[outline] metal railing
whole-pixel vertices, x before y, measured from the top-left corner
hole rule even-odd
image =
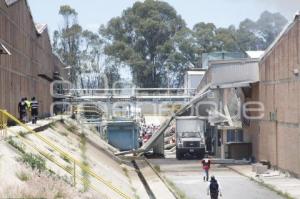
[[[42,141],[49,147],[53,150],[57,152],[64,157],[65,157],[74,163],[74,168],[77,166],[82,169],[82,171],[86,172],[87,174],[103,184],[123,198],[127,199],[131,198],[125,193],[115,186],[111,184],[111,183],[95,173],[94,171],[82,162],[60,148],[53,143],[44,136],[38,133],[37,133],[25,124],[24,124],[12,115],[6,111],[0,109],[0,124],[4,124],[7,119],[14,121],[17,124],[25,129],[40,140]],[[82,178],[77,174],[76,173],[74,169],[66,167],[38,148],[31,142],[27,139],[23,138],[20,134],[17,134],[18,138],[19,138],[25,143],[30,146],[38,152],[49,160],[69,173],[74,177],[74,183],[77,176],[80,180],[81,180],[83,184],[87,185],[93,189],[94,190],[100,193],[101,192],[97,191],[96,187],[85,180],[87,179]],[[7,129],[7,125],[4,127]]]
[[[73,96],[138,96],[185,96],[194,95],[196,90],[197,89],[177,88],[124,88],[122,89],[75,89],[65,90],[64,93]]]
[[[0,138],[1,140],[7,136],[7,116],[6,116],[2,114],[0,114]]]

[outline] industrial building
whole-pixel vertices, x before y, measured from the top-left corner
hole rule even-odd
[[[52,52],[52,48],[47,29],[47,25],[34,23],[29,6],[26,0],[0,0],[0,40],[2,52],[0,56],[0,107],[5,109],[15,115],[17,115],[17,107],[18,103],[23,96],[29,98],[36,96],[40,104],[40,115],[45,116],[49,115],[52,101],[52,97],[50,93],[50,85],[53,79],[53,74],[58,72],[60,75],[64,76],[64,66],[61,62]]]
[[[264,117],[259,123],[258,130],[253,132],[256,133],[256,144],[254,154],[258,160],[264,160],[269,161],[273,166],[289,172],[300,177],[300,94],[299,96],[300,80],[299,74],[300,66],[300,16],[298,13],[294,19],[283,31],[271,46],[267,50],[261,59],[259,66],[260,70],[259,99],[265,106]]]
[[[201,103],[206,102],[197,112],[208,117],[208,135],[213,139],[214,151],[217,157],[239,159],[252,156],[253,160],[267,162],[274,167],[286,171],[299,177],[300,175],[300,104],[299,85],[300,59],[300,15],[298,14],[294,19],[283,31],[269,48],[264,52],[248,52],[248,59],[243,58],[228,60],[221,59],[219,61],[215,59],[207,61],[207,71],[200,83],[197,90],[197,97]],[[256,108],[254,110],[246,113],[253,118],[249,119],[244,117],[242,105],[248,102],[257,102],[262,104],[262,106],[254,103],[246,108]],[[216,103],[218,107],[210,106],[207,102]],[[239,106],[241,114],[236,114]]]
[[[258,59],[248,58],[240,58],[242,59],[224,60],[214,60],[208,62],[208,69],[197,89],[197,91],[200,95],[200,102],[195,104],[196,114],[206,118],[207,122],[207,140],[208,150],[213,152],[219,158],[241,159],[246,158],[251,158],[252,152],[252,133],[248,129],[247,123],[242,113],[243,104],[248,101],[248,95],[249,89],[251,90],[253,84],[259,83],[259,76]]]

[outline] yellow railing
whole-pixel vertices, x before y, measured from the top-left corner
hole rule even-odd
[[[3,115],[5,114],[0,114],[0,136],[1,138],[5,138],[7,134],[7,116]]]
[[[79,167],[89,175],[105,185],[113,191],[123,198],[127,199],[131,198],[125,193],[115,186],[113,185],[108,181],[107,181],[100,176],[96,174],[93,170],[71,155],[60,148],[53,143],[44,136],[34,131],[29,127],[25,124],[24,124],[12,115],[6,111],[0,109],[0,119],[3,118],[9,119],[15,122],[19,125],[21,126],[33,135],[34,135],[39,139],[48,145],[49,147],[63,156],[67,158],[77,166]],[[26,143],[31,146],[36,150],[42,155],[51,161],[55,163],[59,166],[64,169],[72,175],[72,169],[68,169],[64,166],[57,162],[53,159],[51,160],[51,157],[45,153],[40,150],[31,143],[26,139],[22,137],[22,140]],[[95,188],[93,185],[89,184],[90,187],[95,190]],[[19,139],[22,136],[18,135]],[[82,180],[84,181],[84,179],[80,179]]]

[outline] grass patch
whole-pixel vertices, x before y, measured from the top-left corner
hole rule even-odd
[[[30,166],[33,170],[37,169],[40,172],[44,171],[46,169],[46,165],[45,158],[44,160],[41,156],[30,153],[31,154],[24,153],[21,158],[22,161]]]
[[[275,189],[275,187],[271,185],[265,183],[261,181],[258,181],[252,177],[250,177],[250,180],[256,182],[254,183],[258,183],[260,185],[265,187],[281,196],[287,199],[295,199],[287,193],[285,192],[283,192],[279,190]]]
[[[56,129],[54,124],[52,122],[49,126],[49,128],[50,128],[54,130]]]
[[[48,172],[50,176],[56,175],[56,174],[53,170],[49,169],[48,168]]]
[[[67,127],[67,129],[69,132],[73,132],[78,130],[78,129],[75,125],[71,125]]]
[[[8,139],[8,143],[16,149],[23,154],[25,154],[25,146],[19,143],[12,139],[14,138],[10,137]]]
[[[179,199],[188,199],[188,198],[185,193],[178,188],[173,182],[168,179],[165,179],[165,180],[170,187],[175,193]]]
[[[87,161],[86,152],[87,148],[86,145],[87,139],[85,135],[85,134],[82,133],[79,135],[80,139],[80,147],[81,153],[82,163],[84,167],[85,168],[89,168],[89,165]],[[85,182],[83,187],[83,191],[85,192],[88,191],[90,184],[89,174],[87,173],[86,169],[82,169],[81,172],[83,178]]]
[[[25,182],[29,180],[30,180],[30,175],[24,171],[20,171],[16,173],[16,175],[20,180]]]
[[[60,134],[66,137],[68,136],[68,133],[64,131],[59,131]]]
[[[124,171],[125,176],[129,178],[128,169],[126,167],[122,167],[123,173]]]
[[[24,138],[25,138],[27,133],[20,131],[19,130],[19,135]]]
[[[66,156],[62,154],[60,156],[65,162],[70,163],[71,162],[69,158]]]
[[[161,171],[161,169],[159,165],[155,165],[154,168],[156,171],[160,173]]]
[[[263,187],[264,186],[274,192],[283,197],[287,199],[295,199],[288,194],[288,193],[280,191],[281,190],[276,190],[274,186],[266,184],[262,182],[259,182],[259,185],[260,183]]]
[[[55,195],[54,198],[57,199],[65,198],[66,197],[64,193],[62,191],[58,191]]]

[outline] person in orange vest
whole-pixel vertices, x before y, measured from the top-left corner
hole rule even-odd
[[[205,180],[203,181],[208,181],[209,179],[209,171],[211,163],[210,158],[209,160],[208,155],[205,155],[205,157],[202,161],[202,166],[205,173],[205,175],[203,179]]]

